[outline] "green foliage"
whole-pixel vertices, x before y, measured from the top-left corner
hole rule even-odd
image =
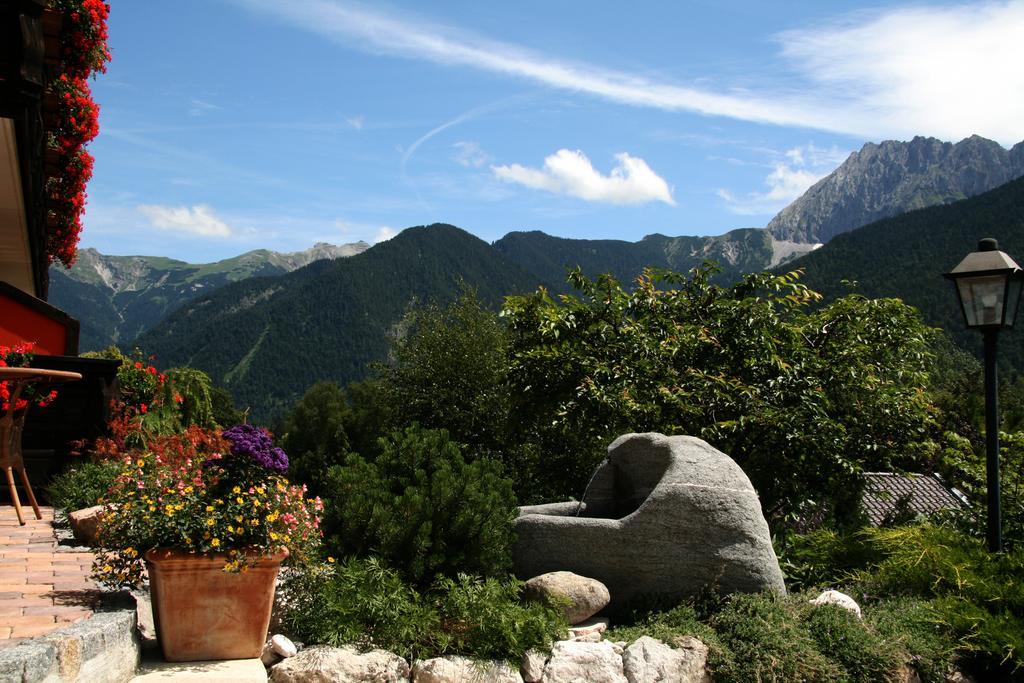
[[[217,425],[224,426],[229,426],[239,424],[246,422],[246,414],[239,410],[235,407],[234,400],[230,393],[224,387],[218,386],[214,386],[210,391],[211,407],[214,421]]]
[[[721,612],[713,617],[711,624],[723,644],[732,655],[727,661],[711,662],[716,680],[725,683],[809,681],[841,681],[843,671],[839,664],[819,651],[815,640],[802,623],[807,611],[806,599],[800,601],[766,593],[751,595],[735,595]]]
[[[680,636],[693,636],[705,643],[713,653],[712,658],[721,658],[727,654],[723,652],[716,634],[708,625],[702,622],[696,610],[692,605],[684,603],[664,611],[656,611],[643,616],[632,624],[612,626],[605,635],[606,640],[631,642],[644,635],[669,643]]]
[[[805,534],[788,533],[775,538],[775,549],[789,589],[798,591],[829,588],[844,585],[851,582],[855,572],[881,559],[881,553],[865,536],[858,534],[842,535],[831,529],[821,528]]]
[[[864,611],[864,617],[869,626],[882,637],[912,654],[914,667],[924,683],[945,683],[947,673],[954,663],[957,644],[948,625],[941,621],[938,608],[930,601],[914,598],[889,598],[872,604]]]
[[[805,621],[807,628],[821,653],[831,657],[845,669],[846,674],[843,678],[854,683],[874,683],[887,680],[895,680],[894,673],[910,659],[903,649],[865,625],[858,616],[836,605],[824,605],[810,610]]]
[[[946,448],[943,460],[953,484],[966,493],[972,504],[967,511],[958,515],[960,526],[979,538],[985,538],[987,523],[987,503],[986,460],[983,450],[974,450],[961,438],[960,448]],[[1018,547],[1024,545],[1024,432],[1000,433],[1000,458],[1002,521],[1004,544],[1008,547]],[[948,441],[954,443],[952,436]]]
[[[882,610],[894,611],[893,606],[884,607],[889,600],[911,599],[915,608],[900,620],[894,615],[880,619],[887,637],[894,638],[903,630],[909,650],[926,658],[933,672],[949,659],[948,639],[954,643],[958,655],[971,661],[974,668],[985,675],[1024,680],[1024,668],[1020,667],[1020,654],[1024,645],[1024,587],[1019,578],[1024,575],[1024,548],[997,554],[988,553],[983,541],[944,527],[927,524],[886,529],[867,528],[846,537],[820,531],[814,539],[803,544],[793,542],[785,555],[805,585],[825,585],[840,576],[850,593],[862,600],[881,600]]]
[[[296,405],[285,421],[282,444],[290,459],[289,476],[292,481],[304,483],[316,494],[325,494],[324,487],[330,467],[342,464],[350,448],[345,426],[350,420],[351,411],[344,393],[336,383],[324,381],[313,385]]]
[[[281,591],[286,609],[283,615],[283,623],[296,638],[308,643],[335,645],[354,644],[365,647],[377,646],[409,657],[430,646],[421,642],[440,629],[439,615],[424,604],[418,591],[404,581],[397,572],[384,567],[375,559],[345,561],[335,569],[289,573]]]
[[[504,478],[499,464],[489,459],[477,459],[467,463],[445,430],[427,430],[414,425],[381,441],[379,456],[372,462],[351,453],[343,465],[330,469],[326,527],[330,546],[338,555],[364,557],[374,555],[401,572],[406,579],[420,586],[430,585],[438,574],[452,578],[463,572],[492,576],[500,573],[510,565],[511,523],[517,509],[510,482]]]
[[[511,579],[482,579],[460,574],[456,579],[442,579],[422,593],[406,583],[396,571],[386,568],[374,558],[363,560],[350,560],[334,568],[292,573],[282,589],[285,604],[284,623],[296,637],[308,643],[347,644],[388,649],[410,660],[452,654],[487,659],[505,659],[517,662],[525,651],[532,648],[545,649],[567,626],[558,610],[533,603],[520,603],[521,584]]]
[[[645,431],[698,435],[733,457],[749,475],[771,520],[799,514],[805,517],[855,509],[860,470],[921,462],[934,457],[930,405],[923,391],[930,333],[910,308],[897,301],[848,296],[818,310],[807,309],[819,296],[798,282],[799,273],[750,275],[727,289],[710,283],[711,267],[687,275],[648,272],[631,292],[607,275],[591,281],[577,271],[570,275],[581,296],[563,296],[557,304],[543,290],[529,297],[509,297],[504,313],[512,331],[511,385],[527,435],[541,445],[543,476],[558,483],[563,495],[579,494],[600,455],[600,446],[621,433]]]
[[[48,499],[54,507],[63,509],[69,512],[93,506],[101,503],[108,489],[115,481],[121,470],[120,464],[115,462],[85,462],[76,463],[55,477],[47,487]]]
[[[165,405],[177,405],[178,416],[182,427],[186,428],[193,425],[205,428],[211,428],[217,426],[213,411],[212,394],[212,382],[208,374],[193,368],[184,367],[168,369],[165,374],[168,380],[166,390],[167,395],[164,400]]]
[[[391,349],[388,363],[377,367],[376,379],[381,383],[383,401],[392,407],[395,427],[417,422],[426,428],[446,429],[452,438],[476,450],[496,451],[506,440],[504,434],[510,401],[505,379],[507,368],[507,335],[503,325],[494,313],[486,309],[472,290],[466,289],[457,300],[445,307],[429,304],[412,309],[403,319]]]

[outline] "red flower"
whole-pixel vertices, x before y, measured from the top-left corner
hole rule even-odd
[[[148,407],[145,403],[141,403],[143,404],[140,404],[140,412],[144,414],[148,412]]]

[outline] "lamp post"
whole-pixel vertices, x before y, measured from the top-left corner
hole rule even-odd
[[[996,366],[997,338],[1000,330],[1012,327],[1024,282],[1024,273],[1014,260],[998,249],[997,241],[990,237],[979,241],[978,250],[969,254],[945,277],[953,281],[956,287],[966,326],[982,331],[984,339],[986,456],[988,521],[987,528],[988,548],[994,553],[1002,550],[999,467],[997,370]]]

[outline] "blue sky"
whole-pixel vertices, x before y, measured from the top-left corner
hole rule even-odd
[[[160,254],[195,262],[222,259],[251,249],[300,250],[317,242],[380,241],[411,225],[451,222],[490,242],[513,230],[539,230],[566,237],[638,240],[647,234],[719,234],[737,227],[763,227],[773,214],[866,142],[929,135],[952,141],[977,133],[1008,146],[1024,138],[1024,2],[883,4],[717,0],[682,2],[538,2],[352,3],[341,0],[111,0],[110,41],[114,61],[92,86],[101,108],[100,134],[90,147],[96,159],[81,244],[112,254]]]

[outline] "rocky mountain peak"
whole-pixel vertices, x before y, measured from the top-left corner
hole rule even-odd
[[[868,143],[771,220],[767,228],[775,239],[801,243],[823,243],[840,233],[911,210],[955,201],[976,195],[1024,175],[1024,142],[1008,150],[993,141],[976,134],[955,144],[928,137],[918,136],[907,142],[889,140],[878,143]]]

